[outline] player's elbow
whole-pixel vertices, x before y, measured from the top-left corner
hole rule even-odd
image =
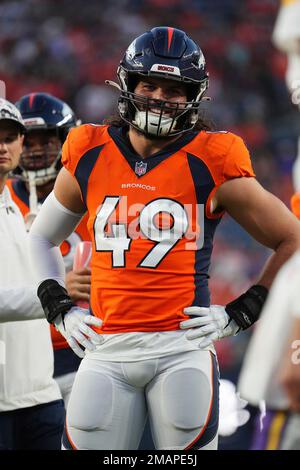
[[[283,250],[287,251],[292,255],[295,251],[300,250],[300,223],[298,224],[293,227],[290,230],[283,234],[282,238],[277,241],[277,242],[273,247],[274,251]]]

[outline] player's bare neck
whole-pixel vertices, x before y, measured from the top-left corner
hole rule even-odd
[[[133,148],[138,155],[142,158],[146,158],[162,150],[162,149],[178,139],[178,136],[174,137],[171,137],[163,139],[151,139],[147,138],[144,134],[137,132],[134,128],[130,128],[128,135],[129,140]]]

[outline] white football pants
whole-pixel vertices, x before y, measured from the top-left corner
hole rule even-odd
[[[56,382],[59,386],[64,403],[65,409],[66,409],[68,404],[72,388],[76,374],[76,372],[72,372],[70,373],[55,377]]]
[[[130,362],[105,362],[95,358],[92,353],[83,359],[77,373],[73,386],[67,410],[66,425],[63,440],[63,449],[114,450],[134,450],[138,448],[148,413],[154,442],[156,449],[217,449],[217,439],[219,398],[218,391],[218,368],[215,356],[210,351],[196,350],[146,361]]]

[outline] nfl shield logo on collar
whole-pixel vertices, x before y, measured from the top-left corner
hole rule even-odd
[[[136,162],[135,167],[135,171],[136,175],[141,176],[145,174],[147,170],[147,163],[145,163],[142,161],[140,162]]]

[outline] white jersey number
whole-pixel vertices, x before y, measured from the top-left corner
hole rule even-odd
[[[172,248],[185,233],[188,227],[188,218],[185,209],[177,202],[173,200],[160,198],[153,201],[146,205],[141,211],[139,217],[139,224],[141,232],[148,239],[156,243],[139,264],[138,267],[152,268],[156,268]],[[128,235],[126,224],[110,224],[111,235],[107,235],[105,231],[110,217],[120,201],[121,197],[118,196],[114,197],[106,197],[97,214],[94,225],[94,230],[96,251],[108,251],[112,252],[112,267],[125,267],[126,261],[124,252],[129,251],[132,240]],[[166,228],[161,227],[155,223],[155,219],[162,214],[167,214],[172,222],[171,226]]]

